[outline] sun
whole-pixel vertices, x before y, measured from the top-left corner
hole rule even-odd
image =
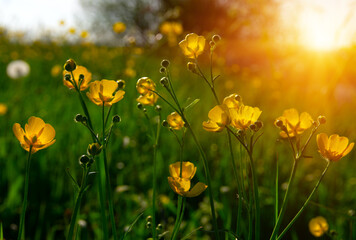
[[[299,42],[306,47],[310,49],[324,51],[332,50],[340,48],[351,44],[351,36],[348,35],[349,33],[345,31],[348,28],[345,28],[345,20],[347,17],[347,12],[343,12],[339,10],[332,9],[332,6],[324,5],[323,8],[308,8],[303,10],[299,15],[298,27],[299,31]]]

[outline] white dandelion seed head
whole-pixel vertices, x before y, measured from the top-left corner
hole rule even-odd
[[[18,79],[24,77],[26,77],[30,72],[30,67],[28,63],[22,60],[17,60],[10,62],[7,66],[7,75],[12,79]]]

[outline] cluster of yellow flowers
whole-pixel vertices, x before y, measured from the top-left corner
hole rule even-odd
[[[208,186],[203,183],[199,182],[192,188],[191,187],[191,180],[194,176],[196,172],[196,168],[193,163],[189,162],[178,162],[171,164],[169,167],[170,177],[168,177],[168,181],[170,186],[174,192],[184,197],[195,197],[201,194],[207,187]]]
[[[138,92],[140,95],[137,99],[138,102],[144,105],[149,105],[153,106],[156,102],[158,98],[157,94],[156,94],[152,91],[155,91],[155,84],[150,78],[146,77],[142,77],[137,81],[136,88]]]
[[[178,36],[183,33],[183,28],[181,23],[172,21],[164,21],[160,27],[160,32],[165,35],[167,36],[168,44],[171,46],[175,46],[177,42],[177,36]]]
[[[207,131],[215,132],[219,132],[223,130],[226,126],[230,125],[236,129],[245,131],[250,128],[254,130],[258,130],[262,126],[261,122],[258,122],[258,119],[262,112],[258,107],[247,106],[242,103],[241,98],[238,94],[232,94],[226,97],[225,97],[222,104],[216,106],[209,111],[208,116],[209,120],[203,122],[203,128]]]

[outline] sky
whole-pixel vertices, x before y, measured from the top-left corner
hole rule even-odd
[[[301,33],[298,41],[310,46],[317,46],[327,48],[334,46],[339,46],[348,45],[356,39],[356,0],[278,0],[283,4],[281,14],[283,16],[281,23],[296,29]],[[64,20],[66,25],[62,26],[62,31],[66,31],[71,27],[78,28],[77,24],[85,20],[83,12],[78,0],[0,0],[0,26],[13,30],[18,30],[28,32],[42,32],[45,30],[61,29],[59,25],[60,20]]]

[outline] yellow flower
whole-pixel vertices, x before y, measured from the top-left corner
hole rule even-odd
[[[69,29],[69,33],[71,34],[75,34],[76,33],[76,29],[72,27],[72,28]]]
[[[181,170],[180,168],[181,164],[180,162],[175,162],[177,163],[172,164],[169,166],[169,170],[171,175],[168,179],[169,184],[173,191],[178,194],[184,197],[195,197],[201,194],[207,187],[208,186],[203,183],[199,182],[191,189],[191,180],[195,174],[196,170],[196,168],[193,163],[187,162],[182,162],[182,178],[181,176],[180,178]]]
[[[152,91],[150,90],[155,90],[155,84],[150,78],[146,77],[143,77],[139,79],[136,84],[136,88],[139,94],[144,95]]]
[[[3,115],[5,115],[7,113],[8,109],[7,105],[3,103],[0,103],[0,116]]]
[[[255,123],[258,119],[262,112],[258,107],[244,106],[240,106],[239,109],[230,109],[231,125],[236,128],[239,129],[244,130],[248,129],[250,125]]]
[[[222,104],[223,105],[218,105],[209,111],[208,116],[209,120],[203,122],[203,128],[207,131],[213,132],[217,132],[222,131],[225,127],[225,126],[229,124],[230,120],[229,115],[229,111],[226,105]]]
[[[189,58],[196,58],[201,54],[203,53],[205,45],[205,38],[202,36],[198,36],[197,34],[193,33],[186,35],[185,39],[180,42],[179,45],[182,50],[184,55]]]
[[[59,25],[63,25],[61,26],[65,25],[65,21],[64,20],[60,20],[59,23]]]
[[[56,77],[62,72],[62,68],[61,66],[57,64],[58,65],[54,65],[51,70],[51,73],[52,77]]]
[[[152,106],[157,102],[158,96],[154,93],[151,92],[144,95],[140,95],[136,100],[138,100],[136,101],[144,105],[150,105]]]
[[[113,24],[113,30],[114,32],[119,34],[120,33],[124,32],[126,29],[126,25],[122,22],[117,22]]]
[[[183,126],[184,128],[184,122],[182,118],[177,112],[175,112],[171,113],[171,114],[167,116],[167,121],[171,128],[175,130],[180,130]]]
[[[126,68],[124,71],[124,74],[129,77],[135,77],[136,75],[136,71],[134,69],[130,68]]]
[[[87,38],[89,35],[90,34],[86,31],[82,31],[80,35],[82,38]]]
[[[92,79],[92,75],[85,67],[81,66],[76,66],[76,68],[73,72],[74,78],[77,85],[78,85],[79,77],[82,73],[84,75],[84,79],[81,84],[80,89],[80,91],[82,91],[88,88],[89,84],[89,83]],[[71,73],[68,71],[64,70],[63,73],[63,81],[64,85],[68,87],[69,89],[73,89],[74,87],[72,83],[64,78],[65,75],[68,74],[70,75],[70,79],[73,80],[72,77]]]
[[[22,147],[27,151],[32,147],[32,154],[51,145],[55,142],[55,131],[53,127],[49,124],[47,124],[40,118],[33,116],[29,118],[28,122],[25,126],[25,130],[21,127],[19,123],[15,123],[13,126],[13,130],[14,134],[19,141]]]
[[[282,124],[287,128],[288,134],[288,135],[283,131],[280,132],[280,136],[283,138],[287,138],[289,134],[290,137],[294,137],[301,134],[306,130],[312,126],[313,122],[313,120],[311,116],[306,112],[301,113],[299,117],[299,115],[297,110],[293,108],[284,111],[282,116],[277,118],[275,122],[276,124],[276,121],[280,120],[284,123]]]
[[[181,34],[182,34],[183,30],[181,23],[177,22],[164,22],[160,27],[160,32],[165,35],[167,36],[168,42],[170,46],[175,46],[177,42],[177,36]]]
[[[91,82],[89,86],[89,91],[86,93],[88,97],[91,101],[97,105],[102,106],[102,105],[106,106],[110,106],[115,103],[123,99],[125,92],[122,90],[118,90],[118,84],[116,81],[103,79],[104,80]]]
[[[237,94],[233,93],[235,94],[232,94],[224,98],[223,103],[224,104],[230,109],[234,108],[237,109],[242,105],[243,105],[242,100],[241,102],[241,97]]]
[[[349,144],[349,139],[346,137],[340,137],[339,135],[335,134],[331,135],[328,139],[328,137],[325,133],[321,133],[317,135],[317,143],[319,151],[323,158],[330,161],[338,161],[352,150],[354,144],[353,142]]]
[[[189,162],[182,162],[182,178],[190,180],[194,177],[197,168],[196,167],[193,163]],[[176,178],[180,177],[181,162],[177,162],[169,165],[169,170],[171,177]]]
[[[312,218],[309,222],[309,230],[312,235],[316,237],[320,237],[329,230],[329,226],[325,218],[321,216],[317,216],[319,217]]]

